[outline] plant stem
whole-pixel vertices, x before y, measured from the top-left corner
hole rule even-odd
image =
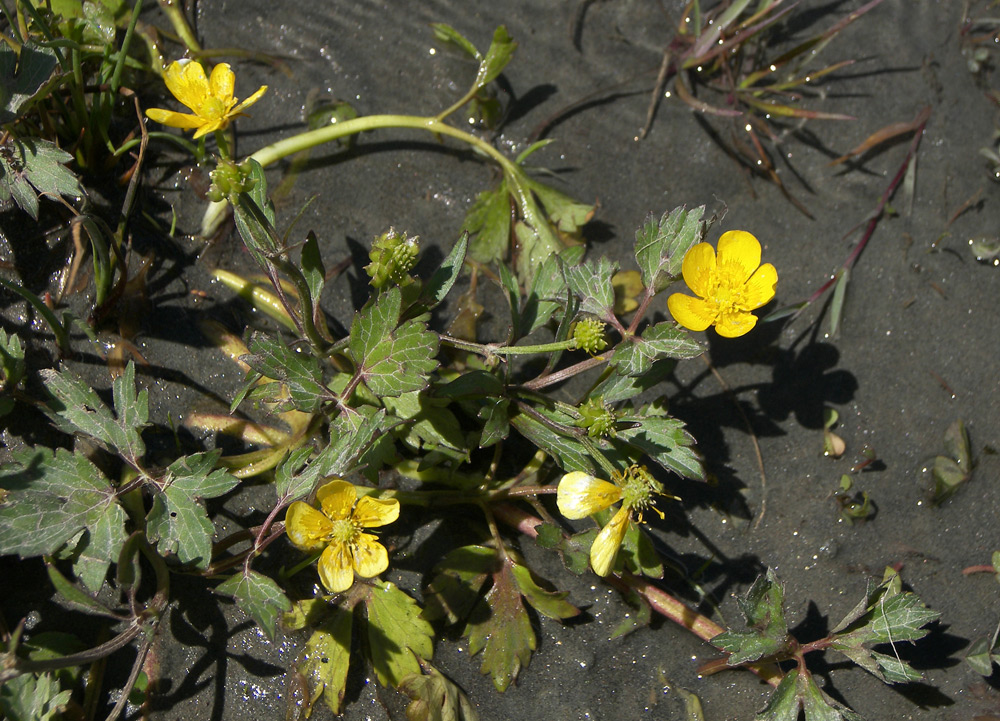
[[[634,591],[650,604],[652,609],[708,643],[725,629],[643,578],[627,573],[608,576],[605,580],[622,592]],[[492,509],[495,517],[527,536],[534,538],[538,536],[537,526],[543,523],[542,519],[535,517],[515,506],[507,504],[499,504]],[[774,664],[762,664],[745,666],[775,688],[781,680],[781,671]]]
[[[435,117],[385,114],[360,117],[309,131],[278,141],[255,152],[250,157],[266,167],[288,156],[341,138],[379,129],[398,128],[423,130],[439,136],[447,136],[460,140],[498,164],[506,176],[512,179],[511,189],[518,197],[519,204],[526,215],[534,215],[534,200],[523,196],[522,189],[523,170],[487,142],[469,133],[449,125]],[[202,235],[208,237],[217,226],[225,209],[225,202],[210,204],[202,220]],[[540,217],[525,217],[537,231],[542,226]]]
[[[569,378],[596,367],[608,361],[608,357],[602,355],[589,358],[579,362],[573,365],[545,376],[540,376],[532,380],[522,384],[521,388],[532,391],[536,391],[548,386],[565,381]]]

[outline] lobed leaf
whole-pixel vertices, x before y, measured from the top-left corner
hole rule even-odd
[[[620,374],[631,376],[640,376],[648,372],[655,361],[667,358],[680,359],[694,358],[702,354],[704,350],[687,332],[679,328],[672,322],[664,321],[646,329],[641,336],[628,336],[617,345],[610,360],[610,364],[616,368]]]
[[[212,540],[215,530],[199,499],[217,497],[229,491],[240,481],[223,469],[212,470],[222,450],[215,450],[178,459],[168,467],[162,479],[155,483],[156,493],[151,509],[147,515],[147,529],[150,540],[156,542],[161,554],[174,553],[182,564],[192,564],[199,568],[206,568],[210,561]]]
[[[613,322],[615,298],[612,277],[618,269],[617,263],[613,263],[603,255],[598,262],[589,261],[573,266],[564,266],[563,271],[568,286],[580,299],[580,310],[595,316],[605,322]]]
[[[103,552],[105,559],[114,559],[125,540],[124,526],[126,514],[118,502],[115,489],[96,466],[82,454],[75,454],[63,449],[37,448],[15,454],[16,463],[8,466],[0,477],[0,488],[7,490],[0,508],[0,555],[15,554],[23,558],[52,554],[83,532],[87,539],[91,528],[102,527],[100,537],[89,546],[91,553]],[[87,578],[93,584],[94,575]]]
[[[689,249],[702,240],[707,227],[702,218],[706,207],[702,206],[689,211],[683,206],[664,214],[658,222],[651,213],[636,234],[635,254],[645,286],[653,294],[660,292],[680,276],[683,258]]]
[[[39,370],[50,396],[47,411],[57,427],[68,433],[82,432],[116,451],[126,459],[137,463],[145,455],[145,447],[139,432],[148,422],[148,391],[144,390],[136,395],[134,363],[130,361],[125,370],[113,383],[113,395],[117,418],[88,384],[68,370],[60,372],[50,369]]]
[[[528,665],[536,642],[530,619],[521,600],[521,594],[512,570],[513,563],[506,560],[492,577],[493,585],[479,604],[481,613],[475,612],[465,631],[468,637],[470,656],[483,651],[482,673],[490,675],[497,690],[504,692],[516,678],[521,668]]]
[[[437,366],[438,336],[428,330],[422,321],[412,320],[399,324],[401,307],[401,293],[397,286],[379,295],[375,301],[357,313],[351,327],[349,347],[351,357],[357,367],[357,373],[369,389],[378,396],[397,396],[409,391],[420,390],[428,385],[428,376]]]
[[[434,631],[430,624],[421,617],[421,610],[415,600],[391,583],[378,581],[367,598],[369,648],[372,664],[381,683],[388,683],[395,687],[408,675],[420,672],[419,660],[432,658]]]
[[[270,641],[274,642],[279,614],[290,611],[292,607],[291,602],[274,580],[260,573],[244,568],[242,572],[233,575],[216,588],[217,592],[234,598],[238,607],[254,620]]]
[[[314,630],[297,662],[298,672],[304,676],[310,689],[309,697],[306,703],[308,713],[321,697],[334,714],[339,714],[344,697],[349,666],[353,620],[353,607],[331,606],[329,614]]]

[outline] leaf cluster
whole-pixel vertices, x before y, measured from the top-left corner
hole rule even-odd
[[[728,630],[712,639],[712,643],[728,653],[726,663],[731,666],[797,660],[797,667],[784,675],[765,707],[754,717],[760,721],[795,721],[803,710],[807,719],[862,721],[861,716],[829,696],[818,687],[804,660],[805,654],[828,649],[840,653],[887,684],[918,682],[923,676],[900,658],[896,645],[905,641],[916,641],[928,633],[926,626],[941,616],[938,612],[928,609],[915,594],[901,589],[901,579],[891,570],[882,583],[869,580],[865,597],[834,627],[826,638],[802,646],[789,632],[785,619],[784,588],[772,570],[768,570],[738,602],[748,627],[745,631]],[[889,653],[874,649],[887,647]]]

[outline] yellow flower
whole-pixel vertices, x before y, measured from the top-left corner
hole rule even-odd
[[[388,553],[374,535],[362,532],[363,528],[383,526],[396,520],[399,514],[399,502],[395,499],[376,499],[366,495],[357,501],[357,491],[351,483],[336,479],[322,486],[316,494],[322,511],[300,501],[292,503],[287,510],[285,520],[286,532],[290,541],[301,550],[312,551],[325,547],[319,559],[318,570],[323,585],[334,594],[345,591],[353,584],[354,574],[367,578],[379,575],[388,568]]]
[[[668,307],[675,320],[681,325],[691,330],[702,331],[714,324],[720,336],[733,338],[744,335],[754,327],[758,319],[750,312],[766,304],[774,297],[778,274],[772,264],[761,265],[761,245],[753,235],[745,231],[729,231],[722,235],[718,244],[718,257],[710,244],[700,243],[691,248],[684,257],[682,267],[683,278],[688,286],[699,298],[679,293],[672,294],[668,299]]]
[[[234,95],[235,76],[227,63],[220,63],[213,68],[210,77],[206,77],[204,69],[199,62],[188,60],[174,61],[165,72],[165,84],[176,99],[193,111],[193,115],[157,108],[147,110],[146,114],[150,119],[168,126],[186,129],[196,129],[193,137],[197,139],[209,133],[227,128],[233,118],[243,115],[242,110],[256,102],[267,91],[267,86],[263,86],[239,105]]]
[[[563,476],[557,487],[557,505],[561,513],[568,519],[580,519],[610,507],[619,500],[623,501],[621,507],[597,535],[590,551],[590,561],[594,572],[605,577],[610,571],[626,533],[634,511],[638,511],[637,520],[642,522],[642,511],[652,506],[654,494],[662,494],[662,487],[648,472],[644,467],[633,465],[622,474],[616,474],[614,484],[582,472],[572,472]]]

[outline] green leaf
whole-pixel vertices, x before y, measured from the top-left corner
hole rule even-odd
[[[351,640],[353,623],[353,609],[340,606],[330,606],[330,613],[312,633],[297,663],[298,672],[305,678],[310,689],[307,703],[307,715],[320,696],[334,714],[339,714],[343,700],[350,661]]]
[[[240,480],[223,469],[211,471],[222,450],[215,450],[178,459],[167,468],[163,478],[154,484],[156,492],[151,510],[147,516],[147,530],[151,540],[158,543],[158,550],[163,555],[174,553],[182,564],[193,564],[198,568],[204,569],[209,565],[214,527],[199,501],[203,498],[214,498],[227,492],[238,484]]]
[[[726,631],[710,640],[712,644],[731,653],[726,664],[734,666],[777,655],[787,649],[790,638],[787,632],[783,606],[783,587],[772,570],[768,569],[766,574],[759,577],[744,597],[739,599],[738,603],[749,627],[747,631]]]
[[[545,210],[546,215],[557,229],[568,234],[574,234],[579,233],[584,225],[592,218],[594,211],[594,205],[581,203],[551,186],[528,177],[526,184],[538,198]]]
[[[569,592],[557,592],[544,589],[539,584],[528,567],[514,563],[511,569],[518,588],[527,601],[541,614],[553,619],[562,619],[574,617],[580,613],[579,609],[565,600]]]
[[[552,427],[525,413],[516,413],[509,421],[517,431],[532,443],[553,457],[560,466],[568,472],[581,471],[593,474],[597,472],[597,468],[588,451],[578,438],[571,431],[564,434],[556,432]],[[567,426],[572,426],[574,420],[555,411],[549,412],[535,408],[539,413]]]
[[[482,673],[490,675],[497,690],[504,692],[516,678],[521,668],[528,665],[536,643],[529,616],[521,601],[521,594],[513,573],[511,561],[505,561],[493,576],[493,585],[478,605],[479,612],[474,612],[465,632],[469,640],[469,654],[474,655],[483,651]]]
[[[628,593],[624,596],[624,600],[632,610],[628,611],[621,622],[613,630],[609,637],[611,639],[622,637],[636,630],[649,626],[651,619],[651,607],[640,595],[633,590],[629,589]]]
[[[491,44],[478,69],[475,86],[481,88],[496,78],[510,61],[518,44],[510,37],[505,26],[501,25],[495,30]]]
[[[616,367],[619,373],[630,376],[639,376],[648,373],[654,361],[666,358],[681,359],[689,359],[701,355],[704,351],[701,345],[691,337],[689,333],[677,327],[673,322],[664,321],[646,329],[641,336],[628,336],[617,345],[611,357],[610,364]]]
[[[461,273],[469,247],[469,232],[463,232],[460,238],[435,272],[423,287],[422,298],[430,310],[442,302],[451,290]]]
[[[949,426],[944,435],[944,443],[946,451],[955,461],[961,470],[967,474],[971,474],[971,465],[970,442],[964,422],[959,418]]]
[[[305,496],[310,492],[318,477],[308,476],[299,472],[315,450],[308,446],[294,450],[275,468],[274,477],[274,487],[280,504],[284,505]]]
[[[70,700],[72,689],[61,690],[59,682],[53,675],[46,673],[37,675],[26,673],[9,680],[0,687],[0,712],[7,721],[53,721],[60,718]]]
[[[419,659],[431,659],[433,652],[434,629],[421,615],[421,610],[414,599],[389,582],[377,581],[367,599],[369,648],[373,667],[381,683],[397,687],[405,676],[420,672]]]
[[[462,226],[462,231],[473,236],[469,249],[470,256],[478,262],[488,265],[502,259],[505,255],[509,246],[511,225],[510,198],[506,180],[502,180],[497,188],[483,191],[477,195],[467,214]]]
[[[567,285],[581,300],[580,310],[595,316],[604,322],[612,322],[614,318],[614,290],[610,279],[618,269],[617,263],[613,263],[603,255],[598,262],[587,261],[579,265],[563,267]]]
[[[652,213],[648,216],[642,228],[637,231],[635,243],[635,256],[641,272],[644,285],[654,294],[660,292],[676,279],[681,273],[683,258],[690,248],[703,239],[707,224],[702,220],[705,208],[701,206],[690,211],[683,207],[679,207],[663,215],[657,224]]]
[[[294,408],[305,412],[316,412],[325,401],[332,400],[333,396],[323,383],[323,372],[318,359],[310,353],[304,352],[300,353],[288,348],[278,336],[255,332],[251,337],[249,345],[250,354],[241,358],[255,371],[281,383],[255,387],[248,396],[252,398],[265,398],[278,401],[277,411],[282,411]]]
[[[120,621],[121,617],[95,598],[68,580],[52,563],[46,562],[46,569],[50,580],[58,593],[69,607],[89,613],[103,616]]]
[[[124,525],[126,517],[124,510],[118,503],[116,491],[99,469],[82,454],[74,454],[61,448],[54,452],[44,447],[15,454],[16,464],[8,465],[0,479],[0,487],[8,491],[0,510],[0,555],[17,554],[23,558],[52,554],[83,531],[100,527],[103,535],[98,539],[108,560],[115,558],[125,539]],[[96,543],[89,546],[92,552],[98,552]]]
[[[500,286],[505,292],[505,297],[509,307],[511,319],[511,330],[509,334],[512,339],[516,339],[522,336],[520,328],[521,323],[519,311],[520,307],[520,288],[518,280],[506,264],[499,264],[497,269],[500,280]]]
[[[407,422],[400,433],[402,440],[415,450],[443,447],[459,452],[463,457],[467,456],[465,435],[457,418],[447,406],[448,401],[444,399],[432,398],[419,391],[402,394],[395,398],[385,397],[383,402],[387,410]]]
[[[481,587],[496,568],[498,563],[496,550],[484,546],[473,545],[458,548],[448,553],[435,567],[435,575],[425,592],[425,608],[423,614],[428,620],[446,619],[449,624],[455,624],[467,616],[479,598]]]
[[[1000,624],[991,638],[987,637],[982,637],[975,640],[970,644],[968,652],[965,658],[966,663],[977,673],[985,677],[992,676],[994,662],[1000,665],[1000,643],[997,638],[1000,634]]]
[[[58,372],[51,369],[43,369],[39,372],[51,396],[47,410],[58,428],[68,433],[83,432],[119,452],[125,459],[138,463],[145,454],[145,447],[138,431],[148,424],[148,391],[135,392],[134,363],[130,361],[123,374],[113,381],[114,404],[117,417],[111,412],[89,385],[69,371]]]
[[[501,396],[504,392],[504,383],[492,373],[482,370],[471,370],[464,373],[454,380],[444,386],[435,389],[434,396],[455,399],[490,397]]]
[[[940,613],[927,608],[914,593],[900,591],[897,575],[877,586],[870,581],[865,598],[846,618],[833,629],[834,640],[830,647],[843,654],[887,684],[920,680],[921,675],[899,659],[895,652],[892,656],[872,651],[870,647],[881,644],[915,640],[923,637],[928,631],[922,627],[940,617]]]
[[[14,332],[8,336],[6,330],[0,329],[0,386],[4,390],[12,390],[21,380],[25,376],[26,367],[24,356],[24,347],[19,337]]]
[[[598,532],[598,529],[592,529],[566,537],[563,533],[561,528],[555,524],[543,523],[536,527],[538,534],[535,543],[544,548],[554,548],[558,550],[567,569],[578,575],[582,575],[589,568],[589,552]]]
[[[613,367],[613,372],[593,389],[589,395],[590,398],[601,398],[607,403],[614,403],[630,399],[647,391],[656,386],[671,375],[676,367],[677,361],[669,358],[653,362],[645,373],[635,376],[631,376],[623,372],[617,367]]]
[[[479,448],[487,448],[508,437],[510,430],[510,400],[506,398],[488,398],[484,402],[477,416],[484,421],[483,427],[479,442]]]
[[[437,40],[444,43],[450,44],[465,52],[477,61],[482,61],[482,55],[474,45],[453,27],[444,23],[431,23],[431,27]]]
[[[19,54],[5,43],[0,48],[0,124],[6,125],[27,111],[31,103],[46,94],[51,81],[59,79],[52,76],[58,65],[58,59],[53,49],[36,47],[33,43],[27,42],[22,45]]]
[[[329,476],[343,477],[356,469],[368,450],[378,445],[382,439],[387,420],[384,409],[375,409],[369,406],[365,406],[353,412],[343,412],[331,425],[330,432],[331,442],[313,461],[303,473],[307,478],[302,482],[318,483],[319,479]]]
[[[798,721],[799,715],[799,698],[797,692],[799,673],[798,669],[791,669],[782,679],[778,686],[770,696],[765,707],[755,715],[755,721]]]
[[[681,421],[667,416],[653,415],[653,406],[645,406],[637,412],[619,417],[620,424],[631,423],[631,427],[620,428],[617,432],[616,439],[625,442],[639,450],[665,469],[686,478],[705,481],[705,472],[701,457],[693,448],[694,440]]]
[[[217,587],[217,593],[234,597],[238,607],[254,620],[270,641],[274,641],[279,614],[292,610],[291,603],[278,584],[272,579],[260,573],[244,568],[243,572],[235,574]]]
[[[534,276],[522,308],[521,317],[523,329],[525,336],[546,324],[555,312],[566,304],[567,286],[561,267],[578,265],[583,258],[584,246],[573,246],[546,258]]]
[[[375,301],[357,313],[351,327],[349,347],[351,356],[357,367],[357,373],[372,392],[379,396],[395,396],[426,387],[429,375],[437,366],[438,336],[427,329],[423,321],[411,320],[400,324],[401,296],[398,286],[379,294]]]
[[[425,674],[413,674],[402,679],[398,689],[404,693],[412,700],[406,709],[407,721],[478,721],[478,715],[462,690],[432,666],[425,664]]]
[[[326,271],[319,248],[317,237],[314,232],[309,232],[307,238],[302,247],[301,256],[301,272],[309,290],[311,301],[311,311],[314,318],[321,313],[319,305],[326,279]]]

